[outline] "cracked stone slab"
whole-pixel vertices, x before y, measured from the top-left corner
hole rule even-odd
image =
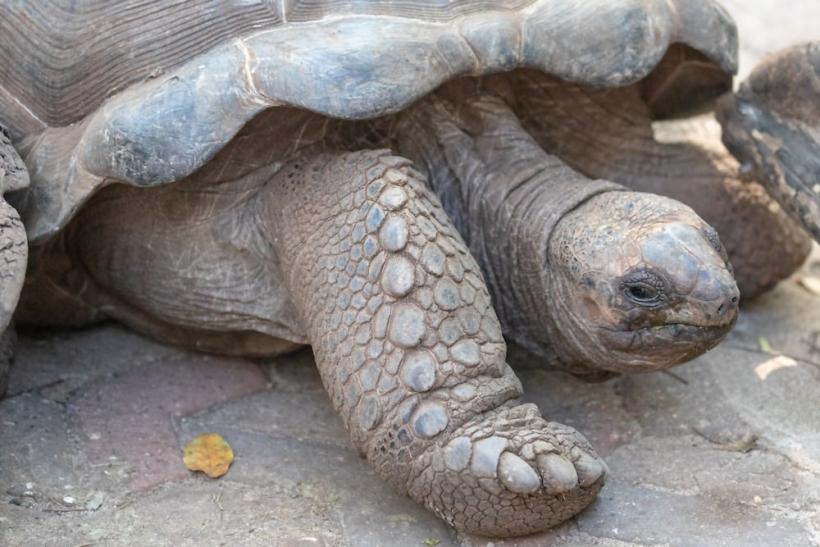
[[[259,368],[247,361],[223,359],[180,352],[168,358],[152,361],[137,370],[124,372],[116,377],[92,383],[82,389],[72,398],[71,403],[84,435],[97,438],[88,451],[100,459],[113,455],[130,463],[134,467],[129,487],[137,490],[185,477],[187,472],[179,463],[179,448],[174,431],[173,418],[263,389],[267,384],[267,379]]]
[[[15,353],[15,365],[12,369],[7,397],[26,392],[35,391],[53,400],[65,402],[73,391],[85,384],[98,379],[115,376],[124,372],[138,369],[148,362],[160,359],[173,353],[173,349],[148,340],[122,327],[111,326],[106,337],[99,337],[93,330],[60,332],[47,329],[18,332],[19,343]],[[82,363],[82,366],[71,366],[72,363]]]
[[[136,544],[153,545],[199,546],[205,544],[304,546],[341,545],[342,531],[326,502],[298,489],[270,487],[261,488],[224,481],[216,482],[198,478],[191,478],[172,484],[167,484],[115,503],[105,504],[97,511],[44,515],[34,521],[30,510],[16,507],[11,510],[0,510],[0,518],[6,518],[11,522],[30,521],[39,523],[28,527],[7,527],[3,545],[41,545],[46,546],[87,545],[128,546]]]
[[[117,488],[117,475],[105,472],[109,467],[108,462],[98,462],[92,459],[84,452],[76,424],[63,404],[32,394],[24,394],[17,397],[0,401],[0,506],[0,516],[4,507],[28,507],[38,512],[63,511],[86,501],[98,490],[110,491]],[[0,524],[0,539],[4,527]]]

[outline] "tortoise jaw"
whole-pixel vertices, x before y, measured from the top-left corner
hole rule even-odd
[[[720,325],[700,325],[684,323],[672,323],[626,330],[616,330],[604,328],[599,329],[599,336],[605,344],[617,357],[613,357],[608,368],[620,372],[646,372],[666,369],[690,360],[715,347],[725,338],[736,322],[737,313],[727,323]]]
[[[635,329],[623,330],[614,330],[602,329],[602,335],[612,343],[612,349],[620,351],[633,351],[648,348],[658,348],[670,343],[677,344],[695,345],[700,343],[710,349],[724,339],[737,321],[737,315],[733,315],[730,321],[721,325],[696,325],[688,323],[670,323]]]

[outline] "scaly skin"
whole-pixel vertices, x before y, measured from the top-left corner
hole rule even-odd
[[[12,321],[12,314],[17,303],[24,280],[28,251],[25,229],[16,210],[0,196],[0,262],[3,268],[0,274],[0,398],[4,397],[8,384],[8,377],[13,358],[16,338]],[[2,168],[0,164],[0,179],[2,179]]]
[[[0,399],[4,396],[7,390],[11,365],[13,359],[16,342],[16,333],[13,326],[9,326],[0,336]]]
[[[287,286],[308,335],[324,383],[358,450],[365,455],[383,479],[423,504],[460,530],[491,536],[519,535],[544,530],[570,517],[588,505],[603,484],[604,467],[585,440],[570,428],[543,420],[533,405],[517,405],[511,400],[520,394],[519,382],[505,361],[505,344],[478,267],[420,174],[411,169],[410,162],[383,151],[329,154],[292,161],[281,169],[261,193],[272,244],[281,260]]]

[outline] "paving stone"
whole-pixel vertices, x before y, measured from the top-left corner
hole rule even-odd
[[[110,545],[114,546],[157,545],[199,546],[203,545],[304,546],[344,545],[341,526],[328,511],[327,504],[307,493],[279,488],[261,488],[224,481],[191,478],[169,485],[163,486],[92,513],[64,513],[58,518],[42,518],[37,525],[27,529],[9,528],[4,539],[7,545]],[[7,519],[26,518],[19,507],[10,511],[0,511]]]
[[[320,442],[346,448],[350,447],[349,438],[341,419],[331,406],[328,396],[324,391],[296,392],[281,392],[277,390],[267,390],[244,397],[238,398],[191,416],[180,418],[180,423],[190,422],[203,423],[216,432],[228,427],[250,433],[257,433],[274,437],[289,437],[299,440]],[[315,366],[306,369],[318,377]],[[184,445],[185,439],[179,439]]]
[[[164,481],[187,476],[181,464],[172,418],[210,406],[223,401],[267,388],[267,377],[259,366],[246,360],[218,358],[184,351],[154,343],[116,326],[107,325],[100,328],[52,335],[43,332],[21,335],[17,360],[13,368],[9,401],[12,406],[26,394],[33,393],[45,403],[64,406],[61,416],[72,429],[65,445],[75,444],[85,457],[99,465],[116,465],[118,473],[130,476],[130,488],[145,488]]]
[[[39,511],[64,510],[71,507],[63,498],[74,499],[76,505],[85,504],[98,490],[113,490],[119,479],[113,462],[89,460],[77,438],[77,431],[64,405],[33,394],[24,394],[0,401],[0,506],[9,504],[35,508]]]
[[[110,324],[106,326],[107,335],[101,338],[95,330],[57,331],[46,329],[27,330],[23,329],[19,331],[14,365],[11,370],[10,382],[7,396],[12,397],[16,394],[35,390],[53,400],[65,402],[73,391],[91,381],[139,369],[146,363],[162,358],[179,351],[146,339],[118,325]]]
[[[798,522],[777,516],[761,509],[744,503],[725,504],[707,497],[684,495],[647,487],[624,484],[617,480],[601,493],[598,503],[593,504],[578,522],[580,530],[593,536],[649,545],[665,544],[678,546],[729,545],[802,545],[808,543],[808,537],[804,528]]]

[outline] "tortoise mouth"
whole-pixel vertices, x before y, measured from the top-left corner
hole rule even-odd
[[[667,332],[676,337],[692,337],[713,336],[717,335],[722,336],[728,333],[737,320],[735,315],[731,320],[726,323],[717,325],[698,325],[683,323],[673,323],[657,327],[651,327],[637,330],[651,330]]]
[[[637,372],[658,370],[668,368],[692,359],[713,348],[721,342],[731,330],[737,319],[736,313],[727,323],[715,325],[699,325],[687,323],[672,323],[626,330],[618,330],[603,328],[599,329],[601,339],[609,350],[616,353],[611,358],[612,369],[621,372]],[[618,359],[617,354],[623,354],[624,359]]]
[[[669,323],[633,329],[616,330],[608,329],[600,329],[615,341],[628,337],[634,341],[638,340],[648,342],[656,340],[660,343],[667,343],[671,341],[688,341],[700,339],[709,339],[717,336],[722,337],[730,331],[736,321],[737,317],[735,314],[728,322],[716,325],[700,325],[688,323]],[[631,345],[622,349],[633,349]],[[647,344],[638,344],[642,347]]]

